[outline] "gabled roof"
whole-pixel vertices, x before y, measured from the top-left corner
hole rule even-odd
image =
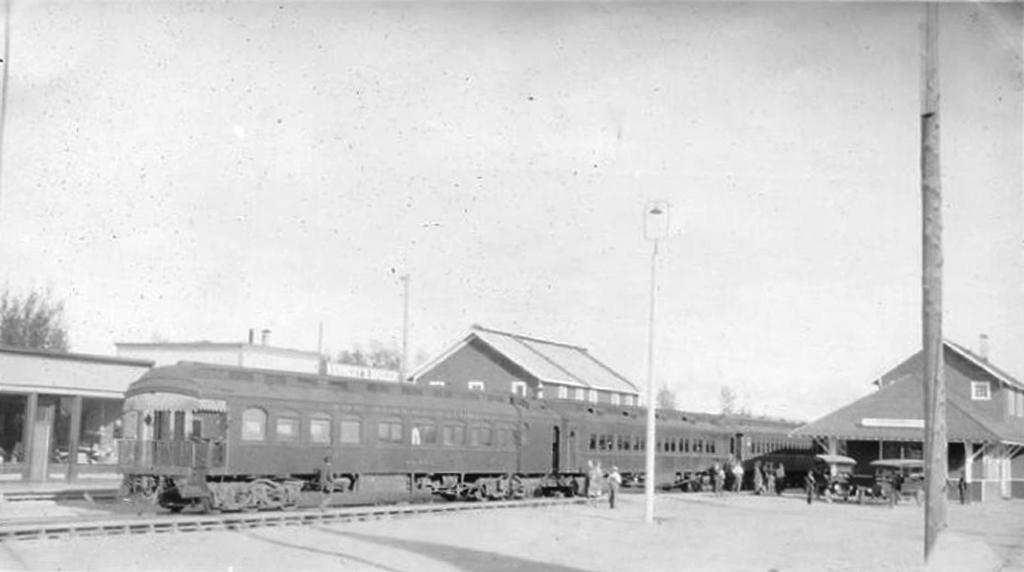
[[[997,367],[993,365],[986,359],[978,355],[964,347],[949,340],[944,340],[944,343],[947,348],[957,353],[978,367],[1004,383],[1011,386],[1024,390],[1024,383]]]
[[[543,383],[547,383],[635,394],[639,393],[638,388],[631,382],[594,357],[583,347],[490,329],[475,325],[467,336],[434,359],[419,367],[411,376],[415,380],[460,349],[477,340],[512,362]]]
[[[905,372],[916,354],[885,375],[895,378],[878,390],[817,420],[802,426],[791,432],[793,436],[834,437],[842,439],[910,441],[923,441],[923,387],[919,376]],[[947,391],[946,412],[948,441],[986,441],[1019,443],[1024,441],[1024,433],[1001,421],[987,416],[968,400]],[[974,354],[951,342],[945,341],[946,351],[953,351],[1007,384],[1020,387],[1020,382],[998,370]]]

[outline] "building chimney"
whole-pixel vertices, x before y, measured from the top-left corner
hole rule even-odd
[[[979,337],[978,355],[983,361],[988,362],[989,358],[989,347],[988,338],[987,334],[982,333]]]
[[[248,331],[248,343],[249,345],[253,345],[255,341],[255,332],[254,328],[250,328]]]
[[[265,346],[269,345],[270,338],[270,334],[271,330],[267,329],[261,329],[261,344]]]

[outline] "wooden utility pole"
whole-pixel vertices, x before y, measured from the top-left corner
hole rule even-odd
[[[403,286],[403,305],[404,303],[403,319],[402,352],[400,370],[400,382],[406,382],[406,377],[409,373],[408,360],[409,360],[408,347],[409,313],[409,291],[410,275],[406,273],[400,276]]]
[[[926,464],[926,490],[924,558],[928,561],[940,533],[947,523],[947,501],[946,497],[947,463],[946,397],[943,370],[942,314],[942,210],[940,164],[940,121],[938,55],[938,4],[930,1],[926,6],[926,14],[923,33],[921,115],[922,152],[921,159],[923,243],[922,296],[923,373],[925,433],[924,452]]]

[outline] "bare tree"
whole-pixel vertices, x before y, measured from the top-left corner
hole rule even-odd
[[[736,413],[737,407],[737,397],[735,391],[728,386],[722,386],[720,393],[720,398],[721,413],[725,415],[731,415]]]
[[[352,348],[338,352],[336,359],[337,363],[366,367],[371,367],[381,369],[398,370],[401,362],[401,355],[398,349],[386,346],[377,340],[371,340],[369,344],[369,350],[363,350],[360,344],[354,344]]]
[[[43,292],[33,291],[25,296],[16,296],[7,291],[0,298],[0,343],[10,346],[56,352],[67,352],[69,348],[67,327],[64,322],[64,307],[63,302],[52,301],[51,294],[48,290]]]
[[[661,409],[676,409],[676,394],[666,386],[664,386],[658,391],[656,399],[657,407]]]

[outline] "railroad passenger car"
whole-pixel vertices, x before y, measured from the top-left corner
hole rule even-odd
[[[644,468],[646,410],[638,407],[559,400],[527,399],[514,395],[185,362],[148,371],[126,393],[119,458],[126,494],[147,498],[175,512],[193,504],[208,510],[247,510],[285,508],[316,502],[335,504],[404,500],[430,497],[491,499],[540,494],[577,494],[585,489],[587,460],[599,461],[606,469],[617,464],[627,481],[638,482]],[[784,439],[787,428],[743,425],[723,416],[658,410],[656,482],[665,485],[700,474],[716,463],[753,459],[769,439]]]
[[[352,379],[189,363],[182,363],[149,371],[127,390],[123,422],[125,438],[119,445],[119,464],[129,493],[148,497],[174,511],[193,504],[224,510],[294,507],[303,491],[345,495],[353,502],[367,502],[419,494],[492,498],[523,495],[529,479],[537,480],[553,472],[550,436],[557,431],[558,415],[542,407],[514,403],[511,396]]]

